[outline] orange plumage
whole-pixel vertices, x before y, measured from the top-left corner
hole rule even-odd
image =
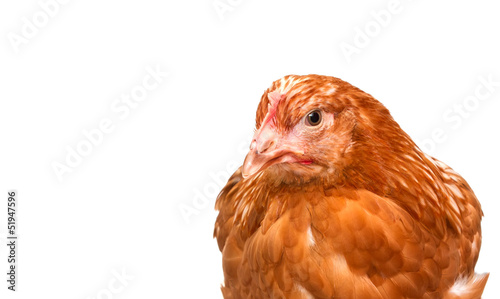
[[[370,95],[337,78],[316,75],[300,76],[291,75],[276,81],[265,91],[257,110],[256,131],[248,154],[242,167],[233,174],[217,199],[216,208],[219,212],[215,225],[214,235],[222,252],[225,281],[221,291],[226,298],[480,298],[489,275],[474,273],[481,243],[481,206],[465,180],[445,164],[423,153],[393,119],[387,109]]]

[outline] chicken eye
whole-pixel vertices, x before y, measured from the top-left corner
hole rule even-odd
[[[322,120],[322,118],[321,111],[317,110],[316,110],[309,112],[306,116],[306,117],[305,121],[307,126],[316,126],[320,124]]]

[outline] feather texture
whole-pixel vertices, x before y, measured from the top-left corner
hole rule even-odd
[[[265,92],[257,109],[256,132],[250,152],[241,168],[233,174],[219,195],[216,204],[218,212],[214,233],[223,256],[224,284],[222,291],[225,298],[479,298],[488,276],[473,273],[481,243],[481,206],[465,180],[445,164],[423,153],[393,119],[387,109],[370,95],[337,78],[314,75],[304,76],[287,76],[275,82]],[[312,110],[323,116],[320,124],[312,126],[306,119]]]

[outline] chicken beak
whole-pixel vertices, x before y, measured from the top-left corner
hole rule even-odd
[[[257,173],[274,164],[286,162],[297,162],[298,158],[296,157],[303,155],[303,151],[299,150],[294,146],[291,146],[284,138],[280,138],[272,129],[267,126],[264,126],[254,134],[250,148],[250,150],[245,159],[242,169],[242,174],[243,178],[247,178]]]

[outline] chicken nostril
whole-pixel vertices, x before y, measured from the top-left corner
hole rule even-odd
[[[259,154],[264,153],[275,144],[275,141],[273,140],[265,140],[265,141],[257,146],[257,150]]]

